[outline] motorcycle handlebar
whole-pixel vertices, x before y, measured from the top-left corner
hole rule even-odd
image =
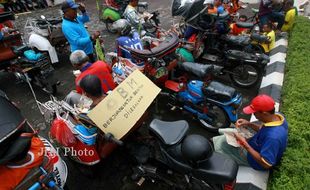
[[[113,134],[109,133],[106,133],[104,136],[107,141],[112,142],[120,146],[124,145],[123,144],[123,141],[116,139]]]

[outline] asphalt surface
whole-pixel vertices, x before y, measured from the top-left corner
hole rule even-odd
[[[123,148],[118,148],[112,155],[105,159],[94,168],[95,175],[91,177],[81,174],[88,170],[66,158],[65,159],[69,168],[69,172],[67,181],[67,185],[70,190],[81,189],[120,189],[120,186],[123,182],[124,176],[129,175],[131,170],[129,164],[126,152]],[[33,126],[40,130],[41,135],[46,136],[49,129],[39,111],[29,88],[26,83],[16,83],[15,75],[6,73],[0,72],[0,89],[4,91],[20,108],[25,116]],[[72,73],[72,67],[68,59],[69,54],[59,54],[60,62],[55,66],[56,72],[56,77],[62,82],[58,89],[57,98],[62,99],[74,88],[74,77]],[[104,24],[99,20],[95,0],[88,0],[84,2],[91,18],[91,22],[87,24],[90,33],[97,30],[101,31],[104,38],[106,51],[113,51],[114,47],[114,41],[116,36],[106,32]],[[149,4],[149,10],[160,10],[160,18],[163,28],[168,29],[172,24],[177,22],[177,19],[172,19],[170,9],[171,1],[161,0],[148,0]],[[187,119],[190,123],[192,133],[199,133],[209,137],[213,135],[209,133],[205,130],[187,114],[181,116],[179,112],[173,113],[166,110],[155,113],[156,116],[165,120]],[[54,7],[44,10],[40,10],[27,14],[23,14],[19,15],[16,21],[16,25],[22,32],[26,19],[29,17],[39,18],[41,14],[47,17],[54,16],[60,16],[59,7]],[[238,91],[242,93],[243,97],[242,104],[244,105],[248,104],[250,99],[256,95],[258,90],[258,86],[250,89],[243,89],[237,88]],[[44,102],[48,100],[49,96],[38,88],[34,87],[38,100]],[[221,78],[220,81],[228,85],[233,86],[228,78]],[[147,188],[148,189],[157,187],[152,185]],[[241,113],[239,117],[244,117]],[[246,14],[252,14],[248,12]],[[166,109],[161,107],[161,109]]]

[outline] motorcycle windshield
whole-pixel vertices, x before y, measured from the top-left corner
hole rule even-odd
[[[205,0],[174,0],[172,3],[172,16],[181,16],[186,19],[185,20],[189,19],[198,13],[202,10],[203,10],[205,6],[204,3]]]

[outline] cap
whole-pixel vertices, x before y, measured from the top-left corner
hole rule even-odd
[[[76,4],[74,0],[65,0],[62,5],[61,9],[63,10],[61,11],[64,11],[70,8],[72,9],[76,9],[80,6],[77,4]]]
[[[259,111],[263,112],[272,111],[274,108],[275,103],[272,97],[268,96],[269,95],[262,94],[257,96],[252,100],[250,105],[243,108],[243,112],[246,114],[251,114]]]

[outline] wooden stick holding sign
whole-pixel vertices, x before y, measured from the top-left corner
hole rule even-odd
[[[161,89],[157,86],[143,74],[138,70],[133,71],[127,78],[94,108],[91,111],[88,115],[101,130],[105,133],[109,133],[113,134],[115,138],[120,139],[131,129],[144,113],[152,102],[156,97],[159,93]]]

